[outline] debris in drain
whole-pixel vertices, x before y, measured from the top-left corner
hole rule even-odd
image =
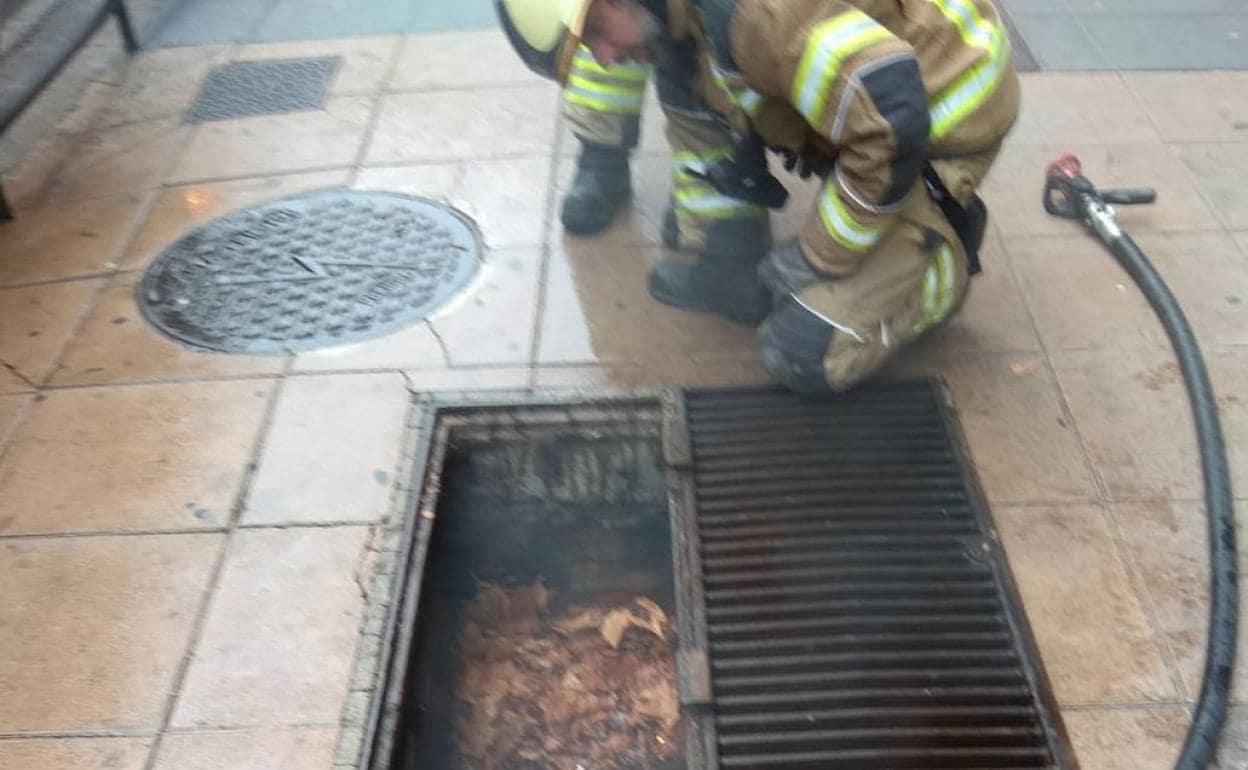
[[[457,643],[460,661],[456,679],[455,733],[460,767],[477,770],[646,770],[665,767],[677,756],[680,719],[672,645],[675,629],[657,602],[638,594],[613,592],[561,602],[540,582],[509,589],[481,582],[477,596],[465,607]]]

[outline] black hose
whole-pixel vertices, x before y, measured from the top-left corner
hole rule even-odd
[[[1203,358],[1187,319],[1169,289],[1143,253],[1128,235],[1121,233],[1105,238],[1110,249],[1147,298],[1163,325],[1174,349],[1184,377],[1194,418],[1201,458],[1207,511],[1210,560],[1210,608],[1205,670],[1195,713],[1175,770],[1205,770],[1212,756],[1226,715],[1236,651],[1238,600],[1235,527],[1232,492],[1223,436],[1217,412],[1217,406]]]

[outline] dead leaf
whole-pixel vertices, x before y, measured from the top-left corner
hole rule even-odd
[[[653,767],[677,755],[680,716],[669,620],[656,603],[638,595],[602,594],[597,604],[573,606],[561,613],[550,614],[550,594],[540,582],[508,590],[484,584],[468,609],[474,617],[459,626],[458,650],[460,654],[454,693],[461,706],[454,713],[455,748],[471,767],[493,770],[519,765],[571,770],[578,764],[594,770]],[[627,644],[620,645],[631,627],[646,632],[629,636]]]
[[[568,635],[595,628],[603,623],[604,611],[600,608],[589,608],[556,622],[554,626],[555,630],[563,634]]]
[[[639,597],[631,606],[614,609],[606,615],[599,628],[600,632],[613,649],[617,649],[626,631],[632,626],[648,631],[661,640],[665,637],[666,614],[654,602],[644,597]]]
[[[514,622],[523,622],[531,619],[545,610],[548,605],[550,597],[550,592],[539,578],[533,584],[517,588],[507,592],[506,615],[508,620]]]

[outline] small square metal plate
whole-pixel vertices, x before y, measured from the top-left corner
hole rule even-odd
[[[211,70],[195,103],[187,114],[187,121],[192,123],[280,113],[314,110],[322,108],[326,100],[329,83],[341,62],[341,56],[232,62]]]

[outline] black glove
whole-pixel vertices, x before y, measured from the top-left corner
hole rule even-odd
[[[760,136],[752,134],[737,143],[730,157],[709,165],[704,171],[686,168],[686,172],[706,182],[723,195],[773,209],[782,208],[787,200],[788,190],[768,171],[765,147]]]
[[[803,179],[807,179],[812,175],[823,178],[829,175],[834,168],[835,158],[819,153],[804,150],[800,152],[781,148],[780,153],[784,160],[785,169],[798,175]]]

